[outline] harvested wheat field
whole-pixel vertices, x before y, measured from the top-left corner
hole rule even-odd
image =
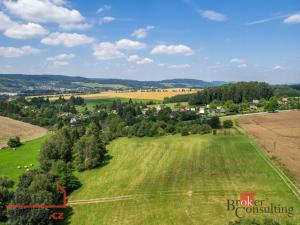
[[[32,140],[43,136],[47,133],[47,130],[41,127],[15,120],[5,117],[0,116],[0,148],[5,147],[8,140],[11,137],[19,136],[21,140],[21,142]]]
[[[271,113],[265,114],[245,116],[238,119],[239,125],[243,128],[252,136],[258,140],[260,144],[264,147],[270,156],[275,156],[295,177],[298,185],[300,188],[300,111],[293,111],[289,112]]]
[[[183,89],[159,89],[161,90],[152,91],[148,91],[146,90],[142,91],[128,92],[130,91],[124,92],[105,92],[94,94],[84,95],[80,96],[86,99],[90,99],[109,98],[126,98],[137,99],[162,100],[167,97],[171,97],[176,95],[187,94],[195,93],[196,91],[195,90]]]
[[[85,99],[104,99],[121,98],[132,99],[153,100],[162,100],[167,97],[171,97],[177,95],[190,94],[198,92],[196,91],[201,91],[201,89],[171,88],[169,89],[146,90],[132,91],[109,91],[97,93],[89,94],[75,95],[81,97]],[[69,99],[71,96],[71,94],[67,94],[63,95],[48,95],[43,97],[49,97],[50,100],[55,100],[59,98],[59,96],[64,96],[65,99]],[[27,98],[30,98],[28,99],[35,97],[42,97],[40,96],[32,96]]]

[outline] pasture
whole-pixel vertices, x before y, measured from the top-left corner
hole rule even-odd
[[[23,142],[35,139],[44,136],[47,132],[47,130],[41,127],[15,120],[5,117],[0,116],[0,148],[7,146],[7,142],[9,138],[17,136],[19,136],[21,140],[21,142]]]
[[[39,163],[38,158],[41,144],[49,138],[49,134],[42,137],[26,142],[21,146],[14,149],[8,148],[8,147],[0,150],[0,172],[1,176],[7,176],[17,182],[18,178],[21,174],[26,172],[25,165],[30,169],[39,168]],[[21,168],[17,169],[19,165]],[[31,163],[34,166],[30,166]]]
[[[207,225],[222,225],[236,219],[233,211],[227,211],[227,199],[238,200],[241,192],[254,192],[255,198],[265,200],[266,206],[272,203],[295,208],[293,217],[289,217],[285,214],[269,214],[247,215],[252,218],[270,217],[282,222],[290,221],[299,225],[300,217],[299,213],[300,207],[299,200],[282,179],[266,161],[262,155],[262,149],[252,140],[245,135],[237,133],[229,135],[194,135],[183,137],[177,135],[152,138],[120,138],[114,141],[107,147],[112,158],[108,164],[100,168],[77,174],[83,186],[69,196],[69,203],[72,207],[73,215],[69,218],[71,225],[83,224],[90,225],[94,224],[151,225],[182,225],[186,224]]]

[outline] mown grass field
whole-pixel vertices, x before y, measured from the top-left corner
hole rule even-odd
[[[0,175],[3,176],[7,176],[17,182],[20,175],[26,172],[26,170],[24,166],[29,166],[29,170],[30,169],[39,168],[39,162],[38,160],[40,148],[41,144],[49,138],[50,134],[49,134],[37,139],[26,142],[21,146],[16,148],[16,150],[9,148],[8,147],[0,150]],[[28,165],[33,164],[33,168]],[[16,168],[21,165],[21,169]]]
[[[284,182],[264,160],[258,152],[262,150],[253,141],[243,134],[235,134],[231,135],[208,135],[202,136],[196,135],[184,137],[178,136],[169,136],[154,138],[121,138],[114,141],[107,147],[112,158],[104,167],[78,174],[83,186],[69,197],[69,201],[72,205],[73,214],[69,219],[71,224],[75,225],[80,224],[90,225],[94,224],[117,225],[192,225],[224,225],[236,218],[233,211],[228,212],[226,206],[227,199],[239,199],[240,192],[254,192],[256,199],[266,200],[267,204],[280,204],[284,206],[295,207],[295,215],[290,218],[283,214],[268,214],[267,216],[283,222],[289,221],[299,224],[300,218],[299,212],[300,208],[299,201]],[[262,216],[252,216],[252,218],[261,218]]]

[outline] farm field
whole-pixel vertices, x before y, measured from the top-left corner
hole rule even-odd
[[[17,136],[19,136],[22,142],[23,142],[35,139],[44,136],[47,132],[47,130],[41,127],[15,120],[5,117],[0,116],[0,148],[5,147],[9,138]]]
[[[108,98],[114,98],[143,99],[158,100],[162,100],[167,97],[171,97],[176,95],[192,93],[194,93],[197,91],[189,91],[187,90],[183,92],[184,91],[180,91],[177,89],[162,89],[159,91],[146,91],[126,92],[104,92],[96,94],[92,94],[84,95],[81,97],[88,99]]]
[[[124,91],[120,92],[114,91],[101,92],[99,93],[89,94],[75,95],[81,97],[85,99],[111,99],[115,98],[147,100],[162,100],[167,97],[171,97],[177,95],[194,93],[200,90],[200,89],[195,90],[185,89],[184,90],[186,91],[181,91],[184,89],[171,88],[169,89],[157,89],[160,91],[149,91],[151,90],[143,91]],[[48,96],[50,100],[54,100],[58,98],[60,96],[56,95],[48,95]],[[70,98],[71,94],[66,94],[68,95],[63,95],[65,99],[66,99]],[[32,96],[28,98],[37,97],[42,97],[40,96]]]
[[[275,156],[283,165],[286,168],[295,176],[297,184],[300,187],[300,119],[300,111],[293,111],[289,112],[271,113],[266,114],[245,116],[238,119],[239,125],[243,128],[252,136],[257,139],[260,144],[264,147],[270,156]]]
[[[261,155],[261,150],[256,143],[245,135],[238,133],[228,135],[193,135],[185,137],[176,135],[153,138],[121,138],[114,141],[107,147],[112,158],[108,164],[101,168],[77,174],[84,185],[69,197],[69,203],[72,207],[72,215],[69,222],[75,225],[84,224],[88,225],[96,224],[165,225],[170,224],[227,225],[229,221],[236,219],[233,211],[227,211],[226,203],[228,199],[238,200],[241,192],[254,192],[256,199],[266,200],[266,206],[272,203],[290,207],[294,207],[295,215],[289,218],[286,214],[268,214],[266,215],[282,222],[290,221],[299,225],[300,217],[299,213],[300,207],[299,201],[284,182],[266,162]],[[251,218],[260,218],[264,215],[251,215]]]
[[[1,176],[7,176],[12,179],[16,182],[18,181],[18,177],[23,173],[26,172],[26,168],[24,168],[24,166],[28,166],[31,170],[31,168],[39,168],[39,162],[38,160],[40,148],[41,144],[48,139],[50,135],[48,134],[44,136],[24,143],[22,146],[18,147],[14,150],[10,148],[5,148],[0,150],[0,159],[1,161],[0,166]],[[29,164],[33,164],[33,167],[30,167]],[[21,166],[20,170],[16,167]]]

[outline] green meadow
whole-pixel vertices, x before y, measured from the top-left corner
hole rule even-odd
[[[0,149],[0,168],[1,176],[7,176],[17,182],[20,175],[26,172],[26,168],[23,167],[28,166],[29,169],[39,168],[39,163],[38,159],[39,155],[40,147],[43,142],[49,138],[50,134],[49,134],[37,139],[26,142],[21,146],[14,149],[6,148]],[[31,168],[30,164],[34,164]],[[18,170],[18,166],[22,167]]]
[[[105,225],[172,225],[224,225],[236,218],[233,211],[227,211],[227,199],[238,200],[241,192],[254,192],[256,199],[265,200],[265,206],[272,204],[290,207],[294,207],[294,214],[291,218],[284,214],[271,214],[247,215],[248,217],[261,219],[265,216],[272,218],[284,223],[289,221],[299,225],[300,217],[299,213],[300,209],[299,200],[261,155],[261,148],[245,135],[238,133],[227,135],[194,135],[183,137],[178,135],[153,138],[120,138],[114,141],[108,146],[109,152],[112,157],[108,164],[100,168],[77,174],[83,185],[69,197],[69,202],[72,206],[72,216],[68,219],[72,225]]]

